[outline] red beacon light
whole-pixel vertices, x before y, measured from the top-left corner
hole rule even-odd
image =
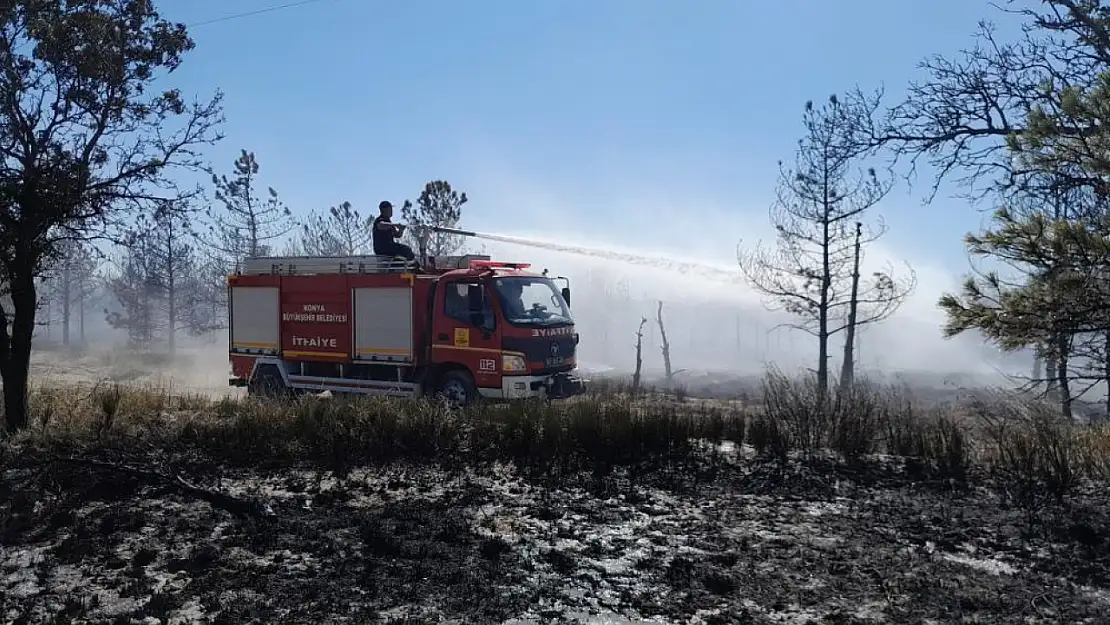
[[[498,268],[525,269],[531,267],[531,263],[517,263],[486,260],[470,260],[470,269],[494,269]]]

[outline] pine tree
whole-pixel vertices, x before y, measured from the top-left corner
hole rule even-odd
[[[158,333],[157,314],[159,289],[155,280],[155,257],[150,238],[133,230],[111,259],[109,271],[106,278],[106,286],[109,293],[115,300],[121,310],[116,311],[104,310],[109,327],[126,330],[130,345],[136,348],[147,349],[152,345]]]
[[[467,194],[454,190],[448,182],[443,180],[434,180],[426,184],[418,199],[415,207],[407,201],[401,209],[401,217],[409,226],[406,235],[418,258],[423,260],[456,254],[464,247],[465,241],[462,236],[432,231],[433,227],[456,227],[462,218],[462,206],[468,202]]]
[[[191,242],[193,236],[188,221],[180,212],[167,207],[155,212],[150,220],[141,224],[137,229],[138,236],[143,237],[150,255],[148,280],[153,291],[158,321],[168,353],[172,356],[176,353],[177,337],[182,331],[192,336],[198,336],[212,329],[208,322],[201,289],[202,283],[196,251]]]

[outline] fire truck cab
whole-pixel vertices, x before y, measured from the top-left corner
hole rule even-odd
[[[487,256],[470,255],[433,259],[422,272],[415,272],[401,260],[375,256],[339,257],[259,257],[246,260],[237,273],[228,276],[231,374],[229,385],[246,387],[250,395],[277,395],[319,391],[402,396],[437,395],[458,406],[478,400],[558,399],[584,393],[585,382],[577,373],[576,353],[579,339],[570,310],[569,281],[561,290],[549,276],[528,272],[529,264],[494,262]]]

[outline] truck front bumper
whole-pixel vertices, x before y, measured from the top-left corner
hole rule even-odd
[[[567,398],[583,394],[587,391],[587,381],[574,371],[569,371],[555,374],[549,377],[547,383],[545,383],[547,396],[552,399],[560,399]]]
[[[503,376],[500,398],[510,400],[535,398],[558,399],[568,398],[585,393],[587,389],[586,380],[578,375],[576,371],[569,371],[538,376]]]

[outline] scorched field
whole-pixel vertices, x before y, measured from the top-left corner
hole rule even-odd
[[[35,388],[33,427],[0,446],[0,618],[9,623],[1096,623],[1110,615],[1110,542],[1106,481],[1110,474],[1110,431],[1061,421],[1042,405],[1004,401],[922,410],[901,393],[861,386],[820,412],[806,384],[770,375],[765,402],[757,408],[615,392],[551,406],[525,405],[453,414],[431,403],[303,397],[283,405],[239,398],[215,399],[103,384]]]

